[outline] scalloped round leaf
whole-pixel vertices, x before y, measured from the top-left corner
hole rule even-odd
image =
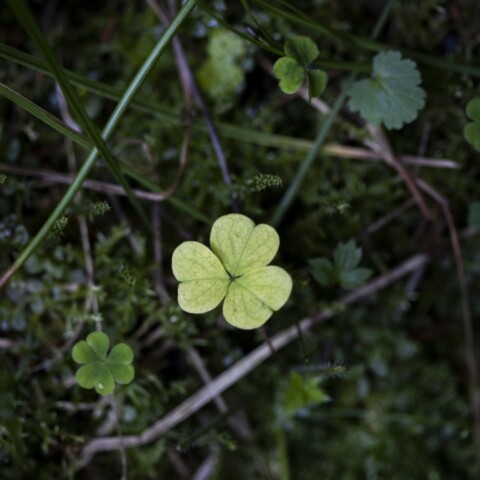
[[[477,98],[471,99],[467,105],[466,112],[468,117],[477,122],[480,122],[480,97],[475,97]]]
[[[290,275],[280,267],[272,266],[267,266],[251,272],[238,278],[231,284],[227,293],[223,307],[223,314],[227,322],[240,329],[252,329],[260,327],[270,318],[274,311],[279,310],[286,302],[291,294],[292,282]]]
[[[279,87],[284,93],[289,94],[296,93],[303,83],[305,76],[305,70],[297,61],[289,57],[282,57],[275,62],[273,69],[274,76],[279,80]]]
[[[108,367],[115,381],[120,384],[124,385],[129,384],[133,380],[135,375],[133,366],[129,364],[108,364]]]
[[[133,352],[130,346],[124,343],[116,345],[111,351],[106,360],[108,365],[115,364],[128,364],[132,363],[134,356]]]
[[[476,150],[480,152],[480,123],[472,122],[465,126],[464,131],[464,137]]]
[[[301,65],[305,68],[309,66],[319,55],[318,49],[316,45],[309,37],[303,36],[296,36],[286,40],[284,48],[286,55],[296,60]]]
[[[93,362],[80,368],[76,373],[76,379],[79,385],[84,388],[89,389],[95,388],[96,392],[102,395],[107,395],[113,392],[114,388],[114,382],[112,374],[105,364],[101,362]]]
[[[105,359],[106,357],[110,341],[108,337],[105,333],[101,332],[92,332],[87,336],[86,341],[93,351],[98,357],[100,359]]]
[[[210,237],[210,241],[212,249],[222,262],[228,272],[235,277],[264,266],[271,262],[278,251],[280,241],[276,230],[265,223],[255,226],[254,222],[244,215],[236,214],[221,216],[213,225]]]
[[[369,122],[373,124],[383,123],[389,129],[399,129],[406,123],[412,122],[418,115],[418,111],[424,107],[425,101],[425,91],[420,87],[421,77],[414,62],[408,59],[402,59],[400,52],[388,51],[382,52],[375,56],[373,64],[373,78],[357,81],[351,87],[349,93],[350,98],[349,105],[351,110],[357,111]]]
[[[324,91],[327,85],[328,81],[328,77],[326,73],[321,70],[307,70],[307,80],[309,97],[311,98],[320,96]]]
[[[81,340],[74,345],[72,352],[72,357],[75,362],[81,364],[85,364],[100,360],[98,356],[87,343],[85,340]]]

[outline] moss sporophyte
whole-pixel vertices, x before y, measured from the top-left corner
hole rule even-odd
[[[275,229],[265,224],[255,225],[253,221],[247,217],[239,214],[228,214],[217,219],[213,225],[210,237],[211,250],[203,244],[193,241],[184,242],[175,249],[172,259],[173,274],[180,283],[178,289],[178,303],[183,310],[189,313],[199,314],[211,311],[223,301],[223,315],[228,323],[240,329],[253,329],[261,326],[278,310],[287,302],[292,289],[292,281],[290,275],[280,267],[268,265],[273,259],[279,248],[279,237]]]

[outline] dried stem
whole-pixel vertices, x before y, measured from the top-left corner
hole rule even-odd
[[[468,375],[468,387],[470,404],[474,425],[473,431],[475,444],[480,446],[480,393],[478,388],[479,376],[476,358],[475,345],[475,338],[468,286],[462,255],[458,232],[455,223],[448,201],[427,183],[417,178],[417,184],[441,206],[446,220],[449,232],[452,249],[454,256],[461,296],[462,314],[464,327],[465,349],[465,358]]]
[[[132,435],[124,437],[124,444],[127,449],[150,443],[163,435],[180,423],[184,421],[256,368],[271,356],[273,352],[265,342],[187,399],[158,421],[138,435]],[[340,304],[347,306],[383,289],[426,264],[430,260],[427,255],[421,254],[413,257],[403,263],[390,272],[374,279],[362,287],[346,295],[339,300]],[[108,437],[91,440],[83,447],[76,469],[84,468],[98,452],[111,451],[120,448],[120,441],[118,437]],[[271,342],[276,352],[298,337],[299,333],[298,326],[294,325],[272,336]],[[306,332],[319,323],[332,317],[335,313],[331,310],[325,310],[313,316],[303,319],[299,324],[301,332]]]
[[[369,131],[376,143],[380,152],[387,163],[396,170],[405,183],[426,219],[429,221],[433,221],[433,216],[430,210],[416,184],[415,181],[410,173],[405,167],[395,156],[392,151],[384,132],[380,126],[374,126],[368,123],[367,127]]]
[[[229,187],[232,183],[228,165],[221,142],[205,101],[192,73],[185,54],[180,40],[178,36],[173,39],[172,44],[175,56],[177,67],[184,92],[192,93],[196,103],[202,114],[213,149],[218,161],[223,180]],[[170,16],[156,0],[145,0],[152,9],[164,26],[168,26],[171,21]],[[239,211],[237,200],[232,198],[232,210]]]

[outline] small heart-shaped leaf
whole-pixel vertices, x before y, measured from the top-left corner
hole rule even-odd
[[[480,97],[478,97],[473,99],[468,103],[466,111],[468,117],[477,122],[480,122]]]
[[[319,52],[317,47],[315,43],[308,37],[304,36],[296,36],[288,39],[285,43],[284,50],[287,56],[292,58],[296,60],[300,65],[306,68],[319,56]]]
[[[280,81],[279,86],[282,91],[287,94],[292,94],[298,91],[304,81],[305,75],[305,70],[295,59],[288,57],[282,57],[275,62],[273,69],[275,77]]]
[[[278,59],[275,63],[273,69],[274,75],[279,81],[279,87],[284,93],[291,94],[295,93],[299,90],[307,75],[309,98],[319,96],[325,89],[328,78],[325,72],[309,68],[312,62],[318,57],[319,53],[317,46],[309,37],[297,36],[287,40],[285,44],[284,49],[286,56]]]
[[[317,97],[321,95],[324,91],[327,85],[328,80],[328,76],[324,71],[320,70],[307,70],[307,77],[309,98]]]

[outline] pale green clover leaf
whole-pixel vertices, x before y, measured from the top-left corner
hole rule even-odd
[[[279,81],[279,87],[284,93],[291,94],[296,93],[303,83],[306,75],[307,79],[308,90],[310,98],[321,95],[326,87],[328,79],[327,74],[321,70],[311,68],[311,64],[318,57],[319,53],[317,46],[310,38],[302,36],[297,36],[287,40],[285,44],[284,49],[286,56],[279,58],[275,63],[273,69],[274,75]]]
[[[84,388],[89,389],[95,388],[96,392],[102,395],[107,395],[113,392],[115,383],[124,384],[130,383],[134,377],[134,369],[131,364],[133,360],[133,352],[129,346],[123,343],[116,345],[107,356],[109,344],[109,338],[105,333],[99,332],[93,332],[87,336],[87,339],[76,343],[72,351],[72,357],[75,362],[84,365],[76,372],[76,379],[79,385]]]
[[[478,97],[473,99],[468,103],[466,111],[468,117],[473,121],[467,124],[464,129],[464,137],[476,150],[480,152],[480,98]]]
[[[188,241],[181,244],[175,249],[172,259],[173,274],[180,283],[178,289],[178,304],[187,313],[201,314],[213,310],[223,301],[223,314],[227,322],[240,329],[253,329],[261,326],[278,310],[287,302],[292,289],[292,281],[290,276],[284,269],[274,266],[268,266],[277,252],[279,245],[278,233],[271,227],[265,224],[256,225],[248,217],[238,214],[230,214],[216,219],[211,231],[210,240],[211,250],[202,244],[194,241]]]
[[[402,59],[400,53],[395,51],[380,52],[373,59],[373,78],[361,80],[354,83],[349,90],[350,99],[349,104],[351,110],[357,111],[369,122],[375,125],[382,123],[389,129],[400,129],[405,123],[409,123],[416,119],[419,110],[423,108],[425,103],[425,91],[420,87],[421,77],[414,62],[408,59]]]

